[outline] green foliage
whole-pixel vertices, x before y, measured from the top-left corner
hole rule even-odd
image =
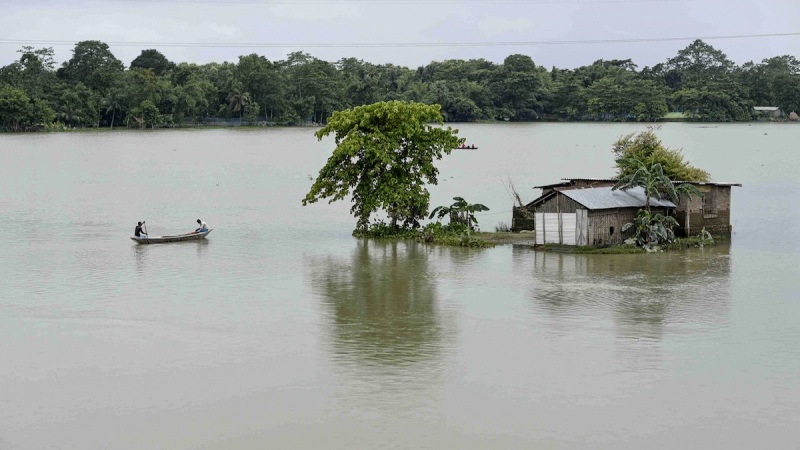
[[[405,228],[395,225],[387,224],[384,220],[379,220],[373,223],[372,223],[365,229],[357,229],[353,231],[353,236],[361,238],[369,238],[386,239],[390,238],[409,239],[415,239],[419,236],[419,232],[416,230]]]
[[[367,229],[354,229],[353,236],[361,238],[386,239],[409,239],[428,244],[480,248],[492,247],[493,244],[477,237],[468,226],[459,223],[443,225],[439,222],[430,223],[420,229],[413,229],[389,224],[380,220],[369,225]]]
[[[637,134],[633,133],[622,137],[614,143],[613,149],[617,170],[617,177],[622,178],[632,175],[641,169],[641,164],[648,167],[659,164],[665,176],[671,180],[682,181],[710,181],[709,173],[693,166],[684,160],[680,150],[665,148],[652,129],[648,130]]]
[[[471,230],[475,230],[476,226],[478,222],[474,214],[476,212],[488,211],[489,208],[481,204],[471,204],[467,202],[461,197],[454,197],[455,202],[449,206],[438,206],[431,212],[428,218],[430,219],[435,216],[440,220],[449,215],[451,224],[462,224],[466,226]]]
[[[145,100],[139,105],[130,110],[130,117],[143,128],[148,128],[146,127],[154,128],[163,124],[164,122],[164,116],[160,114],[158,109],[154,103],[149,100]]]
[[[633,228],[634,230],[634,238],[637,245],[643,248],[651,248],[656,245],[669,244],[675,240],[674,228],[678,226],[678,223],[674,217],[663,215],[659,213],[653,214],[646,210],[639,210],[633,222],[624,224],[621,231],[625,232]]]
[[[23,122],[30,113],[30,100],[24,91],[7,86],[3,86],[0,90],[0,127],[14,131],[20,131]]]
[[[160,76],[166,74],[176,65],[170,61],[161,53],[157,50],[153,49],[142,50],[140,55],[133,60],[130,65],[131,69],[136,68],[147,69],[151,69],[156,75]]]
[[[674,183],[666,176],[660,163],[656,163],[649,166],[641,161],[636,159],[630,159],[623,162],[628,166],[637,168],[634,172],[618,179],[613,188],[614,190],[619,189],[626,190],[635,187],[639,187],[643,188],[646,198],[645,209],[650,212],[650,198],[662,199],[666,198],[677,204],[683,194],[689,198],[694,195],[703,196],[702,192],[695,186],[689,183]]]
[[[334,134],[336,148],[302,202],[304,206],[327,197],[331,203],[352,194],[352,212],[358,220],[356,229],[367,230],[371,214],[379,210],[386,212],[393,226],[401,224],[405,227],[417,227],[426,214],[429,204],[429,194],[424,184],[437,184],[438,170],[433,163],[447,154],[461,142],[457,136],[457,130],[430,125],[430,123],[443,123],[439,106],[408,102],[392,101],[372,104],[334,113],[326,126],[315,133],[318,139]]]
[[[418,240],[422,242],[441,245],[468,247],[484,248],[493,246],[494,245],[475,236],[469,227],[460,223],[452,223],[447,225],[443,225],[439,222],[428,224],[420,231]]]
[[[124,67],[123,63],[116,58],[109,49],[108,45],[102,42],[90,40],[78,42],[73,51],[73,57],[65,63],[59,73],[67,80],[72,83],[82,83],[91,89],[100,92],[104,92],[114,83],[117,76],[122,74]]]
[[[698,239],[698,247],[702,248],[706,245],[714,245],[714,239],[710,232],[704,227],[703,227],[697,237]]]
[[[270,61],[258,54],[241,55],[236,63],[175,64],[155,49],[143,50],[127,71],[103,41],[80,41],[74,47],[73,56],[56,71],[53,48],[22,47],[19,60],[0,68],[0,85],[22,90],[31,103],[42,102],[57,114],[53,118],[74,127],[117,125],[147,99],[154,104],[165,121],[200,123],[211,117],[247,119],[247,123],[293,124],[324,124],[334,111],[385,101],[407,101],[440,105],[443,122],[497,120],[523,121],[556,120],[659,121],[670,111],[696,121],[752,121],[753,106],[778,106],[786,113],[800,110],[800,61],[792,55],[781,55],[737,67],[722,52],[698,39],[664,62],[641,70],[629,59],[597,61],[575,69],[542,68],[526,55],[509,55],[500,65],[483,59],[434,61],[415,70],[391,64],[373,64],[349,57],[332,64],[302,52],[291,53],[283,60]],[[71,108],[62,101],[70,91],[78,94],[82,106]],[[12,122],[21,124],[29,122],[22,109]],[[228,97],[235,92],[241,95],[232,105]],[[669,165],[662,161],[665,171],[671,176]],[[17,126],[16,130],[27,130],[32,126]],[[258,111],[246,107],[257,103]],[[8,119],[4,129],[13,129]]]
[[[232,92],[228,95],[226,99],[231,110],[232,111],[240,116],[244,113],[245,107],[251,102],[250,94],[246,92],[242,92],[241,90],[237,88]]]

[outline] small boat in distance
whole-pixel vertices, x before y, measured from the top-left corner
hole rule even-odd
[[[473,144],[474,145],[468,146],[457,147],[454,149],[459,150],[476,150],[479,148]]]
[[[131,237],[130,239],[140,244],[151,244],[164,243],[190,241],[204,239],[213,229],[209,229],[201,232],[194,232],[178,235],[171,236],[149,237],[144,236],[140,237]]]

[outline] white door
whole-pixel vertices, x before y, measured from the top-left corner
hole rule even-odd
[[[576,245],[576,213],[561,213],[562,233],[562,242],[560,242],[564,245]]]

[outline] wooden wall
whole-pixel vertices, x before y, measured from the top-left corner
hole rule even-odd
[[[535,218],[533,209],[530,209],[526,207],[512,207],[512,220],[511,229],[513,232],[528,231],[533,231],[535,228]]]
[[[585,209],[583,206],[571,199],[559,193],[553,197],[544,202],[539,206],[535,208],[536,212],[549,213],[575,213],[577,209]]]
[[[732,229],[730,222],[731,192],[731,186],[701,185],[697,188],[706,195],[703,197],[693,196],[691,200],[682,197],[675,214],[680,226],[679,233],[685,236],[693,236],[698,234],[704,227],[714,235],[730,236]]]

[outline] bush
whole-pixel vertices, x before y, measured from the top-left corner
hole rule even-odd
[[[495,227],[495,231],[498,232],[509,232],[511,231],[510,227],[507,223],[503,222],[499,222]]]

